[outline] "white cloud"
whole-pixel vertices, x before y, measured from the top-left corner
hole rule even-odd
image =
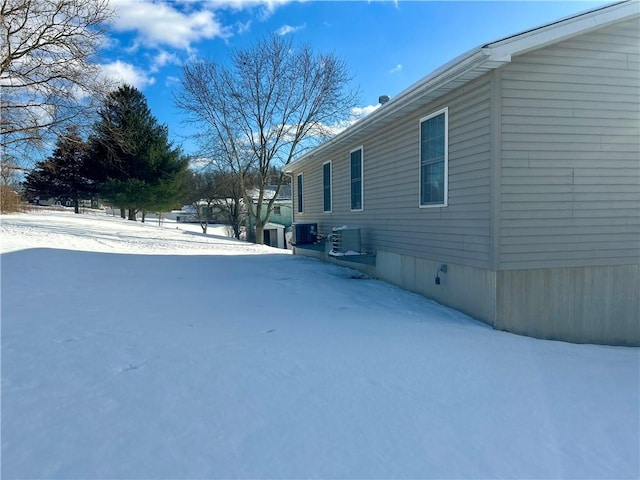
[[[251,29],[252,22],[253,21],[249,20],[248,21],[244,23],[240,22],[237,23],[237,32],[238,34],[242,34],[247,32]]]
[[[238,9],[261,7],[261,8],[258,14],[258,20],[265,21],[270,17],[277,8],[291,2],[293,0],[229,0],[229,3],[234,5]]]
[[[403,68],[402,64],[397,64],[396,66],[389,71],[389,73],[394,74],[400,72]]]
[[[294,33],[299,30],[306,28],[306,24],[301,25],[297,26],[284,25],[278,29],[276,31],[277,34],[283,36],[292,33]]]
[[[324,132],[328,132],[332,135],[336,135],[365,117],[370,114],[374,111],[380,108],[380,103],[376,105],[370,105],[363,107],[355,107],[351,109],[351,114],[349,119],[332,125],[321,125],[320,127]]]
[[[165,86],[169,88],[179,84],[181,80],[180,79],[179,77],[173,76],[167,76],[165,80]]]
[[[181,61],[175,54],[167,52],[168,51],[160,50],[153,59],[152,64],[150,68],[150,72],[154,73],[166,65],[171,64],[180,65]]]
[[[213,11],[207,9],[184,11],[178,9],[173,5],[163,1],[142,0],[138,1],[126,0],[111,0],[111,5],[118,15],[114,21],[114,28],[118,31],[135,31],[138,36],[136,43],[145,47],[166,45],[176,48],[190,50],[191,44],[203,39],[226,38],[231,35],[229,28],[222,25],[217,19]],[[213,4],[205,4],[209,7]]]
[[[100,68],[104,77],[117,83],[131,85],[139,89],[142,89],[147,86],[155,83],[155,78],[149,76],[144,72],[136,68],[134,65],[119,60],[111,63],[101,65]]]
[[[363,107],[356,107],[352,108],[351,112],[352,116],[355,120],[358,120],[365,117],[380,107],[380,103],[375,105],[370,105]]]
[[[268,10],[272,12],[279,7],[288,3],[292,0],[263,0],[258,3],[264,4]]]
[[[270,11],[273,11],[280,6],[284,5],[291,2],[293,0],[216,0],[216,4],[221,7],[229,8],[230,7],[239,10],[261,6],[265,8]]]
[[[222,0],[199,2],[176,0],[111,0],[110,5],[115,10],[117,15],[114,21],[114,30],[122,32],[135,32],[137,35],[132,48],[168,46],[180,49],[191,50],[193,44],[205,39],[221,38],[226,39],[233,35],[234,26],[223,24],[216,15],[216,11],[227,9],[241,10],[258,8],[257,19],[266,20],[278,8],[293,0]],[[250,28],[251,21],[234,25],[239,33],[244,33]]]
[[[189,159],[189,167],[193,170],[199,171],[204,170],[208,168],[214,167],[216,164],[216,160],[212,158],[208,157],[193,157]]]

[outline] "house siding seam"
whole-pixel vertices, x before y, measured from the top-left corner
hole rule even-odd
[[[295,215],[295,220],[318,222],[320,233],[326,235],[336,226],[347,225],[361,228],[363,246],[371,249],[488,269],[490,260],[490,182],[491,74],[488,73],[427,106],[417,109],[392,127],[363,138],[359,138],[329,158],[322,155],[298,169],[293,169],[293,176],[304,171],[305,185],[305,213]],[[449,107],[449,191],[447,207],[423,209],[419,208],[419,163],[420,119],[445,107]],[[364,211],[350,211],[349,151],[362,145],[364,149]],[[331,213],[322,213],[322,163],[332,160],[333,176],[333,204]]]
[[[605,28],[523,55],[502,68],[502,128],[501,201],[499,247],[499,269],[506,270],[585,266],[638,264],[640,257],[640,97],[640,22],[636,19]]]

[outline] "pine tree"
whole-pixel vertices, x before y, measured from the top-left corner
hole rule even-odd
[[[79,213],[79,203],[82,198],[92,196],[95,192],[94,186],[85,174],[85,164],[87,157],[87,145],[79,135],[75,127],[70,127],[64,135],[58,137],[55,148],[51,156],[42,162],[38,162],[33,170],[27,175],[24,185],[28,197],[33,198],[43,196],[59,199],[65,198],[73,201],[75,213]]]
[[[94,133],[91,139],[91,176],[99,183],[102,195],[121,208],[129,210],[129,220],[135,220],[138,212],[167,210],[177,204],[179,197],[179,180],[187,166],[187,161],[179,149],[174,147],[168,138],[167,126],[159,124],[148,108],[146,99],[140,91],[133,87],[125,85],[108,95],[99,111],[99,119],[94,126]]]

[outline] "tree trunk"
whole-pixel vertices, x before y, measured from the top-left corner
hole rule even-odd
[[[144,211],[143,210],[142,215],[141,222],[144,223],[146,218],[146,212]]]
[[[264,225],[256,225],[255,230],[255,243],[261,245],[265,244],[264,243]]]
[[[201,220],[200,225],[202,229],[204,235],[205,234],[207,233],[208,223],[209,222],[202,222]]]
[[[125,209],[124,208],[120,208],[120,215],[122,219],[125,219],[126,217],[125,213]]]
[[[231,208],[231,213],[230,217],[231,223],[234,233],[235,239],[240,239],[241,227],[241,221],[239,207],[240,209],[240,205],[239,200],[234,202]]]
[[[255,229],[252,224],[248,222],[246,228],[246,241],[250,243],[255,243]]]
[[[129,209],[128,214],[128,220],[135,221],[137,221],[136,214],[137,213],[135,209]]]
[[[75,214],[79,214],[79,200],[78,198],[74,198],[74,212]]]

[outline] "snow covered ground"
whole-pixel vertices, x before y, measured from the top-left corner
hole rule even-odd
[[[47,212],[1,216],[2,478],[511,478],[638,478],[640,474],[640,358],[638,349],[542,341],[499,332],[462,314],[380,281],[363,278],[355,272],[267,247],[251,245],[174,224],[135,223],[107,216]]]

